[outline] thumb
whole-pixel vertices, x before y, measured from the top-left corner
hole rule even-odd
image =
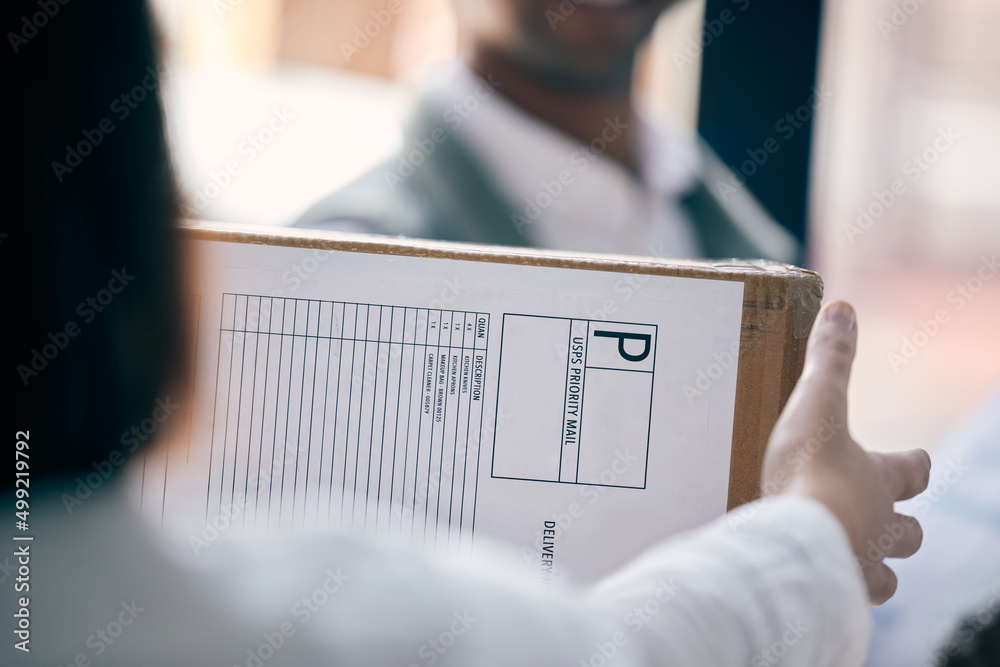
[[[857,337],[857,324],[855,312],[851,305],[842,301],[836,301],[825,306],[815,321],[808,344],[802,379],[805,384],[818,383],[846,394],[851,368],[855,356]]]
[[[839,301],[827,305],[815,320],[809,340],[802,374],[790,397],[788,406],[782,416],[795,415],[812,418],[820,414],[845,422],[847,418],[847,391],[850,372],[856,351],[857,328],[854,310],[848,303]]]
[[[765,475],[774,474],[774,466],[781,466],[789,449],[801,447],[822,428],[825,420],[845,428],[847,423],[847,388],[851,366],[855,354],[857,331],[854,309],[846,302],[835,302],[826,306],[815,320],[808,343],[803,371],[773,430],[768,448]]]

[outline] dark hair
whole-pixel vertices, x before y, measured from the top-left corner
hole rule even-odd
[[[944,667],[995,667],[1000,664],[1000,614],[988,607],[979,613],[970,615],[958,627],[949,641],[940,649],[940,653],[949,656]],[[986,620],[981,619],[986,615]]]
[[[7,318],[11,420],[5,438],[29,430],[32,477],[87,468],[121,446],[122,433],[149,416],[182,361],[177,243],[174,227],[177,216],[177,199],[164,129],[159,72],[151,16],[142,0],[43,2],[13,2],[14,23],[5,30],[15,63],[15,174],[12,222],[1,222],[0,260],[5,288],[14,291],[13,317]]]

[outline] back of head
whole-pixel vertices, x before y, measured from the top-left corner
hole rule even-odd
[[[14,311],[7,321],[8,376],[10,404],[8,432],[29,431],[32,477],[76,471],[106,459],[111,450],[122,448],[121,434],[148,416],[182,361],[177,283],[177,245],[173,228],[177,206],[162,116],[159,72],[149,11],[141,0],[53,3],[16,1],[12,13],[18,20],[11,41],[16,79],[13,221],[0,230],[0,259],[6,288],[14,294]]]

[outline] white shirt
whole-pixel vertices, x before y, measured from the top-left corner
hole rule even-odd
[[[459,140],[485,165],[501,195],[505,197],[530,243],[538,247],[573,251],[697,258],[701,253],[691,223],[677,202],[693,184],[701,166],[695,137],[678,129],[640,121],[639,177],[605,154],[607,145],[620,140],[629,120],[610,116],[601,131],[589,144],[571,137],[518,108],[478,78],[465,65],[456,65],[429,88],[428,100],[452,126]]]
[[[250,544],[217,543],[195,555],[167,544],[126,509],[118,489],[101,489],[70,515],[60,500],[61,489],[33,489],[30,591],[31,653],[16,651],[9,629],[0,652],[4,665],[238,665],[439,666],[668,665],[675,666],[772,665],[823,667],[861,665],[869,645],[870,625],[862,579],[843,530],[833,515],[817,501],[795,497],[775,498],[658,545],[594,588],[539,588],[534,579],[491,558],[474,568],[428,560],[409,552],[329,534]],[[7,596],[4,614],[11,614],[15,605]]]

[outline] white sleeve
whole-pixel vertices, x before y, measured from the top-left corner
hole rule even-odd
[[[642,645],[650,664],[688,666],[773,665],[813,667],[862,665],[871,639],[871,623],[863,579],[843,528],[831,512],[819,502],[802,497],[784,496],[744,506],[703,528],[668,540],[601,584],[591,595],[600,607],[613,609],[622,620],[624,636]]]
[[[665,541],[592,590],[557,588],[541,590],[532,582],[492,567],[469,570],[418,558],[409,553],[336,537],[308,540],[286,553],[279,567],[267,566],[261,556],[226,570],[239,595],[228,603],[256,633],[274,632],[283,622],[296,636],[281,653],[288,664],[318,663],[332,656],[341,665],[394,665],[424,667],[452,665],[502,666],[565,665],[586,667],[774,665],[819,667],[861,665],[871,636],[864,587],[844,532],[832,514],[816,501],[789,497],[748,506],[705,527]]]

